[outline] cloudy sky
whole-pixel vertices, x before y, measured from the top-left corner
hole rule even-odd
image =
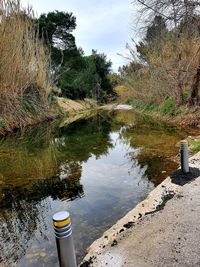
[[[77,28],[74,32],[76,39],[77,46],[82,47],[86,55],[90,54],[92,49],[96,49],[100,52],[107,54],[108,59],[111,59],[113,63],[113,70],[117,70],[119,66],[124,64],[126,62],[124,58],[117,55],[117,53],[125,55],[126,53],[125,47],[126,43],[130,41],[131,35],[133,35],[132,27],[136,11],[131,3],[131,0],[55,0],[57,1],[49,0],[22,0],[23,5],[27,5],[28,2],[37,13],[37,15],[55,10],[71,12],[77,17]]]

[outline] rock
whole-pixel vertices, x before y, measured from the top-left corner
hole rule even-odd
[[[44,252],[40,252],[39,256],[40,254],[40,257],[45,257],[46,255],[46,253]]]
[[[112,242],[111,247],[116,246],[118,244],[117,240],[113,240],[113,244]]]

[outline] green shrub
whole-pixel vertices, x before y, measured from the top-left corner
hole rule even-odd
[[[150,102],[152,103],[149,103],[144,105],[144,109],[145,111],[149,111],[149,112],[158,110],[158,106],[154,103]]]
[[[5,128],[5,123],[3,119],[1,117],[0,119],[0,129]]]
[[[193,141],[191,146],[191,150],[194,152],[199,152],[200,150],[200,139],[197,139]]]
[[[171,99],[166,100],[164,104],[162,105],[161,110],[162,115],[166,115],[169,114],[173,116],[175,115],[177,111],[176,110],[176,100],[173,98]]]

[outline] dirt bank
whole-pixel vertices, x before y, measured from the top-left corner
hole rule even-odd
[[[88,253],[80,267],[88,266],[103,267],[107,266],[112,267],[118,267],[127,266],[134,267],[178,266],[182,267],[187,266],[200,266],[200,255],[199,251],[200,243],[200,173],[200,152],[190,159],[190,166],[191,173],[183,176],[179,170],[152,191],[146,200],[139,204],[123,218],[116,223],[112,228],[105,232],[103,236],[92,244],[88,251]]]
[[[57,97],[57,101],[58,105],[63,113],[66,114],[72,114],[77,113],[81,111],[92,109],[97,109],[98,105],[97,105],[96,101],[95,101],[91,99],[77,100],[77,101],[65,98],[59,97]]]

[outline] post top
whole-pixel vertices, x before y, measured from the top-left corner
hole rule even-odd
[[[53,221],[55,222],[59,222],[64,221],[70,217],[70,216],[69,212],[65,211],[60,211],[62,212],[58,212],[53,215]]]
[[[182,140],[181,139],[180,144],[188,144],[188,142],[185,138],[185,140]]]

